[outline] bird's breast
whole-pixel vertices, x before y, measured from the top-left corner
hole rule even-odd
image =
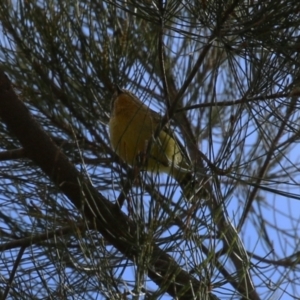
[[[111,118],[109,124],[110,137],[112,146],[117,154],[128,164],[133,165],[136,163],[137,155],[147,150],[147,145],[150,141],[153,133],[153,125],[151,119],[147,115],[148,112],[143,110],[138,107],[126,107],[122,106],[115,110],[114,114]]]

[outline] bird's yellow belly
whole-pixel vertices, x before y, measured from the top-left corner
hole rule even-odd
[[[142,157],[142,153],[146,153],[147,149],[152,137],[152,126],[146,126],[142,120],[143,116],[138,115],[132,118],[120,116],[117,118],[112,118],[110,122],[109,127],[111,139],[111,143],[116,153],[127,163],[131,165],[137,164],[139,155]]]
[[[139,115],[131,119],[118,116],[118,119],[112,118],[109,125],[111,139],[111,143],[115,151],[121,158],[124,161],[132,166],[138,164],[143,165],[144,169],[151,171],[170,173],[172,158],[175,159],[175,144],[171,142],[167,135],[165,135],[161,132],[155,142],[152,139],[155,131],[151,123],[147,125],[142,121],[144,116]],[[151,143],[151,151],[146,155],[149,143]]]

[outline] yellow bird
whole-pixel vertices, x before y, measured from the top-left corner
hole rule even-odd
[[[111,103],[111,115],[109,123],[110,141],[114,150],[123,161],[132,166],[139,165],[139,158],[143,153],[147,154],[146,158],[146,162],[143,168],[148,171],[155,172],[164,172],[174,177],[184,191],[189,187],[189,191],[194,177],[191,171],[191,163],[185,149],[175,135],[171,130],[168,125],[164,126],[159,133],[155,137],[156,129],[160,125],[162,118],[160,115],[141,102],[136,96],[127,90],[123,90],[118,87],[112,98]],[[151,147],[147,153],[149,142]]]

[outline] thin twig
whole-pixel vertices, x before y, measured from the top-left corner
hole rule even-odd
[[[11,272],[10,277],[6,286],[5,290],[3,294],[2,299],[5,300],[8,295],[9,291],[12,286],[13,281],[18,267],[21,261],[21,259],[23,255],[26,248],[26,246],[21,246],[19,253],[17,257],[13,268]]]

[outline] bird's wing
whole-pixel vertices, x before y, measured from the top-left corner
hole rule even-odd
[[[183,158],[181,162],[179,167],[185,169],[190,170],[191,164],[191,160],[187,151],[186,150],[186,149],[172,129],[169,123],[168,123],[161,129],[164,131],[177,142],[175,143],[177,144]],[[153,122],[157,127],[161,123],[162,117],[161,115],[154,111],[149,108],[150,109],[152,113]]]

